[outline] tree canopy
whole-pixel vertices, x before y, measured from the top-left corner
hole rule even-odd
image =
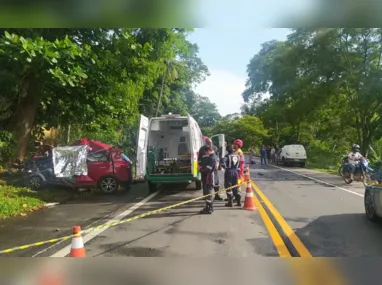
[[[16,143],[14,155],[20,158],[26,155],[30,142],[39,137],[43,128],[48,129],[53,127],[61,130],[60,135],[74,140],[81,136],[86,136],[113,144],[120,144],[130,148],[134,146],[136,129],[139,113],[152,117],[158,108],[159,114],[166,112],[200,114],[200,108],[192,108],[201,97],[193,92],[193,85],[201,82],[209,75],[208,69],[198,56],[198,47],[186,39],[191,29],[140,29],[0,29],[0,86],[0,141],[2,145],[10,145],[11,140]],[[212,123],[219,115],[215,106],[211,105],[214,109],[214,117],[205,119],[207,124]],[[158,105],[162,80],[164,76],[163,97]],[[10,154],[3,146],[2,152]]]
[[[246,103],[243,112],[247,114],[255,115],[261,118],[271,137],[272,143],[280,144],[301,142],[309,146],[321,144],[326,149],[337,149],[343,151],[349,148],[351,144],[356,143],[360,144],[363,152],[367,153],[371,144],[381,138],[382,92],[381,62],[382,50],[382,29],[376,28],[332,28],[328,29],[294,29],[285,41],[272,41],[264,43],[261,50],[251,59],[247,68],[248,74],[247,87],[242,96]],[[267,99],[265,94],[269,94]]]

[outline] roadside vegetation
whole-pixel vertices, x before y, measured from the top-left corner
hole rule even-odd
[[[215,106],[208,99],[193,93],[192,85],[202,81],[209,75],[207,68],[198,56],[198,46],[187,40],[187,36],[192,33],[192,29],[0,29],[0,143],[0,166],[4,168],[10,159],[27,159],[35,150],[34,141],[41,141],[46,144],[67,145],[80,138],[85,137],[122,147],[131,158],[135,158],[136,131],[140,114],[150,117],[170,113],[186,114],[191,112],[203,128],[213,124],[221,118]],[[56,202],[62,198],[58,189],[36,193],[3,180],[0,184],[0,217],[7,217],[27,212],[39,208],[46,202]]]
[[[382,28],[329,28],[327,29],[293,29],[286,41],[272,41],[264,43],[261,50],[253,56],[247,67],[248,74],[247,88],[242,95],[246,103],[243,109],[243,114],[255,116],[262,121],[268,135],[264,137],[264,143],[281,146],[285,144],[300,143],[306,147],[308,156],[307,167],[336,173],[343,156],[349,152],[352,144],[356,143],[361,146],[362,153],[370,159],[373,168],[381,170],[382,158],[382,70]]]
[[[242,95],[245,103],[240,113],[221,116],[216,107],[209,99],[194,93],[193,86],[203,81],[209,74],[207,67],[198,56],[198,46],[187,39],[193,29],[0,29],[0,164],[3,168],[10,159],[21,159],[29,157],[34,150],[34,141],[41,141],[50,144],[67,145],[80,138],[86,137],[122,147],[131,159],[135,158],[136,131],[140,114],[150,117],[169,113],[180,114],[190,113],[199,123],[205,135],[224,133],[229,141],[239,137],[244,140],[245,148],[253,147],[257,149],[263,144],[280,146],[293,143],[301,143],[306,147],[308,155],[308,167],[336,174],[343,155],[347,153],[353,143],[359,143],[375,169],[382,167],[382,84],[381,80],[382,38],[382,29],[357,28],[347,29],[326,29],[292,29],[287,41],[270,41],[263,44],[261,49],[249,62],[247,67],[248,77],[246,87]],[[41,197],[42,193],[33,193],[24,188],[0,183],[0,217],[16,215],[39,207],[48,200],[53,203],[59,198]]]

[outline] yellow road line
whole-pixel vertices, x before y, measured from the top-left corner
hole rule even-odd
[[[287,236],[290,240],[293,245],[296,249],[300,256],[300,257],[307,258],[311,258],[312,256],[308,250],[285,220],[269,200],[262,192],[258,187],[252,180],[251,183],[253,187],[256,192],[260,197],[268,208]]]
[[[305,259],[291,259],[289,264],[292,268],[297,284],[306,285],[344,285],[349,283],[344,276],[330,259],[324,258],[312,258],[308,261]],[[296,249],[302,257],[313,257],[303,244],[281,215],[272,204],[255,183],[251,179],[251,184],[256,192],[261,198],[282,228],[288,236]],[[285,245],[275,227],[259,201],[256,195],[254,195],[255,203],[268,230],[277,249],[278,240],[273,238],[274,235],[278,237],[286,250],[287,250]],[[289,251],[287,251],[289,255],[290,256]],[[279,251],[280,256],[282,256]]]
[[[258,209],[262,219],[265,225],[274,244],[281,258],[282,257],[286,258],[288,257],[292,257],[290,253],[280,235],[265,210],[256,196],[257,195],[253,195],[253,197],[255,204]]]
[[[305,259],[293,259],[289,265],[295,274],[294,275],[297,284],[306,285],[342,285],[349,284],[344,277],[340,272],[336,266],[330,259],[326,258],[315,258],[308,261]]]

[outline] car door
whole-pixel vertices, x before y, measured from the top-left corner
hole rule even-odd
[[[144,178],[146,174],[147,158],[147,145],[149,130],[149,120],[146,116],[140,115],[140,122],[138,132],[137,145],[136,149],[137,153],[136,164],[136,178],[138,179],[142,179]]]
[[[102,177],[110,175],[113,175],[113,169],[111,161],[110,153],[106,151],[102,151],[94,160],[88,160],[87,164],[88,170],[88,175],[93,181],[98,182]]]

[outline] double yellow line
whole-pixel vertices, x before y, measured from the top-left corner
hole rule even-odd
[[[276,221],[280,226],[284,233],[289,239],[293,246],[296,250],[300,257],[307,258],[311,258],[312,256],[308,250],[285,220],[269,200],[252,180],[251,184],[255,193],[254,197],[255,203],[270,235],[281,258],[282,257],[292,257],[290,251],[287,247],[276,227],[267,213],[264,208],[257,196],[257,194],[273,216]]]
[[[294,248],[297,254],[304,259],[292,259],[289,265],[291,266],[298,284],[307,285],[343,285],[348,284],[343,276],[332,262],[328,259],[314,258],[293,230],[270,201],[253,181],[251,179],[251,183],[254,193],[254,201],[257,208],[273,242],[280,256],[280,257],[287,258],[293,257],[290,250],[288,248],[272,220],[270,216],[265,209],[263,203],[272,216]],[[306,258],[309,258],[308,263]]]

